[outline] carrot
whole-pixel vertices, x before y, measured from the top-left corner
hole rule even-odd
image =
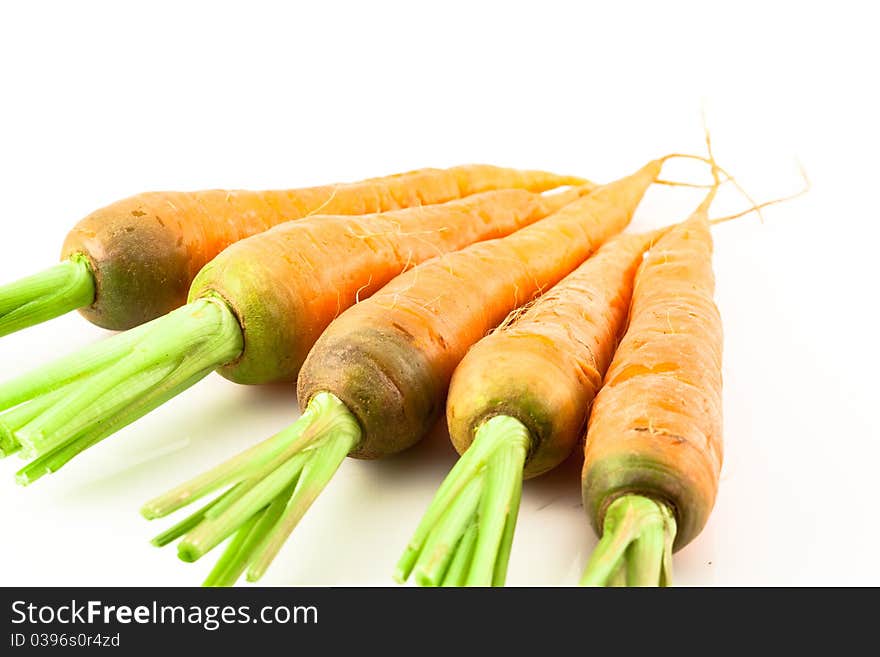
[[[722,460],[722,324],[713,299],[712,240],[705,202],[687,221],[670,229],[653,247],[637,273],[628,328],[617,349],[591,413],[587,433],[582,481],[583,500],[594,527],[603,536],[587,565],[582,584],[668,585],[671,580],[671,553],[682,548],[700,533],[714,504]]]
[[[346,455],[362,458],[377,458],[402,451],[419,441],[442,415],[446,391],[452,372],[467,350],[511,311],[568,274],[604,242],[627,226],[643,194],[656,178],[664,160],[654,161],[627,178],[608,184],[549,217],[504,238],[479,243],[425,263],[396,278],[370,298],[349,308],[330,324],[309,353],[298,379],[298,395],[304,415],[288,429],[145,505],[143,512],[147,518],[162,517],[209,493],[228,486],[218,499],[155,539],[161,546],[185,534],[177,552],[184,561],[195,561],[233,533],[237,536],[206,584],[232,584],[246,569],[248,580],[258,580],[313,501],[327,485]]]
[[[128,329],[158,317],[184,304],[193,278],[207,262],[230,244],[284,222],[320,213],[327,215],[357,215],[439,203],[490,190],[516,188],[539,192],[565,185],[579,185],[587,182],[576,177],[470,164],[449,169],[424,169],[360,182],[278,191],[244,191],[154,192],[137,195],[109,205],[83,218],[68,235],[62,249],[62,264],[0,288],[0,337],[77,309],[93,324],[115,330]]]
[[[446,409],[450,437],[461,458],[441,486],[398,564],[396,578],[403,583],[413,572],[420,585],[503,585],[520,499],[523,478],[536,477],[565,461],[580,439],[590,407],[626,321],[634,275],[645,251],[661,232],[625,234],[608,241],[597,253],[531,305],[514,312],[500,328],[478,342],[457,366],[451,381]]]
[[[241,383],[293,382],[311,345],[337,314],[414,264],[480,240],[506,235],[546,216],[594,188],[588,185],[548,196],[517,189],[481,193],[447,203],[356,217],[320,216],[289,222],[234,244],[209,263],[196,278],[186,307],[0,386],[0,409],[11,409],[0,416],[0,452],[11,453],[21,448],[24,456],[38,458],[19,473],[19,480],[25,484],[59,468],[73,456],[175,396],[217,368],[228,378]]]

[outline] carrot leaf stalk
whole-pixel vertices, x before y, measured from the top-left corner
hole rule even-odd
[[[501,415],[490,418],[477,429],[473,443],[456,464],[440,487],[397,566],[395,579],[402,583],[414,572],[416,581],[420,586],[503,586],[521,497],[524,464],[531,444],[531,436],[525,426],[513,417]]]
[[[590,558],[581,582],[581,586],[671,586],[672,546],[676,532],[676,524],[672,513],[667,505],[639,495],[629,494],[618,498],[609,506],[604,519],[602,537]]]
[[[26,484],[57,470],[79,453],[139,418],[203,378],[218,366],[236,358],[243,348],[243,337],[237,320],[225,303],[215,298],[204,298],[191,303],[163,317],[73,354],[0,386],[0,432],[0,449],[5,454],[19,451],[23,457],[36,459],[17,473],[19,483]]]
[[[199,476],[147,503],[141,511],[148,520],[163,517],[219,489],[227,488],[222,494],[206,506],[154,539],[154,545],[163,546],[182,536],[177,552],[182,561],[196,561],[228,537],[234,536],[204,584],[208,586],[231,586],[246,570],[248,581],[258,581],[306,512],[331,479],[346,456],[361,441],[361,429],[356,419],[340,400],[330,393],[319,393],[312,398],[300,419],[285,430]]]
[[[95,280],[87,259],[81,255],[75,255],[69,259],[42,272],[0,287],[0,337],[46,321],[91,304],[95,297]]]

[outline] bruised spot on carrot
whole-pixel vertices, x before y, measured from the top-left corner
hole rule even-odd
[[[392,322],[391,326],[412,341],[416,338],[406,330],[404,326],[397,322]]]

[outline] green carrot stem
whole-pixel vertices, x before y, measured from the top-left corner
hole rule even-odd
[[[117,362],[79,382],[64,398],[17,433],[20,440],[25,438],[37,446],[39,455],[66,441],[121,409],[137,403],[137,399],[169,378],[188,378],[197,372],[206,375],[218,366],[236,357],[242,350],[241,331],[229,308],[217,300],[201,299],[154,321],[152,328]]]
[[[112,417],[115,413],[127,408],[131,400],[144,394],[157,385],[172,372],[173,364],[164,365],[132,372],[126,379],[124,394],[112,394],[111,389],[101,381],[109,371],[98,373],[85,384],[80,383],[60,389],[68,392],[14,433],[15,437],[24,448],[24,455],[29,458],[42,456],[84,434],[92,426],[103,418]],[[72,405],[80,412],[75,414],[70,411]],[[81,401],[85,395],[89,401]]]
[[[236,490],[236,488],[232,487],[198,510],[152,539],[150,543],[157,547],[162,547],[174,541],[187,533],[199,524],[205,517],[209,510],[214,507]]]
[[[299,453],[308,443],[309,436],[302,440],[303,433],[316,412],[317,405],[310,405],[298,421],[277,434],[202,474],[161,495],[146,503],[140,512],[147,520],[164,517],[195,501],[219,487],[253,477],[265,468],[276,469],[278,465]]]
[[[183,382],[167,381],[142,397],[137,406],[126,408],[115,414],[107,421],[59,446],[33,461],[16,474],[17,482],[22,485],[28,485],[43,476],[55,472],[77,455],[120,430],[132,422],[176,396],[179,390],[185,390],[203,378],[203,373]]]
[[[461,587],[465,585],[468,573],[468,567],[472,558],[477,537],[478,527],[477,523],[472,521],[463,535],[452,560],[442,581],[442,586],[447,587]]]
[[[673,546],[676,536],[676,532],[677,528],[674,516],[668,509],[663,508],[667,515],[665,526],[662,567],[660,575],[660,587],[668,587],[672,586],[672,562]]]
[[[15,378],[0,385],[0,411],[9,409],[82,379],[92,372],[111,364],[128,353],[146,331],[150,324],[145,324],[102,341],[86,347]]]
[[[303,468],[305,460],[302,453],[285,462],[254,486],[217,516],[207,518],[188,534],[178,546],[179,555],[182,560],[190,562],[198,559],[213,548],[238,529],[244,521],[266,505],[294,480],[298,477]]]
[[[523,469],[532,440],[526,426],[510,416],[496,416],[482,423],[477,430],[472,444],[442,483],[397,566],[394,578],[403,583],[413,572],[419,585],[438,585],[463,579],[464,584],[471,586],[503,585],[521,497]],[[476,536],[465,541],[465,535],[473,522],[476,526]],[[458,551],[466,551],[467,557],[459,556]]]
[[[213,576],[204,582],[202,586],[232,586],[246,570],[249,563],[253,560],[253,556],[257,548],[263,541],[267,533],[271,531],[284,511],[293,492],[295,484],[292,484],[275,498],[268,506],[253,517],[256,521],[252,528],[247,532],[247,537],[235,554],[230,556],[224,565],[218,564],[212,572]],[[220,561],[227,557],[225,553]]]
[[[54,318],[76,309],[90,305],[95,299],[95,283],[93,273],[86,257],[82,255],[74,255],[70,259],[40,273],[0,287],[0,337]]]
[[[408,578],[416,561],[430,533],[443,515],[474,477],[475,473],[482,468],[491,456],[495,446],[493,442],[484,439],[480,441],[474,441],[463,456],[459,460],[441,484],[432,502],[423,516],[398,565],[395,578],[402,583]]]
[[[202,585],[206,587],[221,587],[230,585],[229,580],[233,584],[240,574],[235,573],[235,566],[240,561],[240,557],[247,544],[251,533],[258,524],[262,516],[268,508],[252,516],[252,517],[243,524],[233,537]]]
[[[650,586],[659,586],[663,567],[665,531],[652,530],[644,532],[630,544],[626,554],[626,580],[629,586],[641,587]]]
[[[258,581],[266,571],[290,535],[308,510],[332,478],[349,452],[356,447],[361,435],[359,426],[350,415],[352,426],[337,429],[333,434],[329,435],[324,443],[308,451],[309,458],[304,467],[288,504],[276,525],[266,534],[265,538],[255,550],[253,560],[247,572],[247,580],[251,582]]]
[[[518,442],[511,445],[510,449],[497,451],[495,456],[486,466],[486,493],[482,499],[479,512],[480,523],[477,542],[467,581],[467,586],[491,586],[502,540],[507,535],[505,531],[512,505],[518,505],[518,492],[514,503],[514,495],[518,486],[522,481],[524,464],[528,449],[529,441],[528,434],[523,426],[519,435],[520,425],[506,430],[517,433]]]
[[[585,586],[662,586],[671,584],[671,563],[672,545],[676,533],[674,516],[666,504],[639,495],[629,494],[616,499],[607,509],[603,525],[602,537],[589,560],[581,584]]]
[[[4,458],[20,450],[20,444],[15,439],[12,433],[1,424],[0,425],[0,458]]]
[[[0,455],[8,455],[21,450],[22,446],[15,433],[25,426],[35,418],[62,399],[67,387],[62,387],[37,398],[28,401],[0,414]]]
[[[607,587],[627,587],[627,569],[625,563],[620,563],[615,567],[606,584]]]
[[[413,567],[417,584],[424,587],[440,586],[452,562],[458,561],[456,553],[470,525],[476,524],[476,515],[484,487],[484,481],[479,478],[472,478],[454,504],[449,506],[428,535]],[[470,567],[470,562],[466,561],[455,566],[457,570],[467,573]],[[468,554],[473,555],[473,548],[466,545]]]
[[[522,491],[522,478],[516,480],[516,487],[512,492],[510,498],[510,508],[508,512],[495,563],[495,567],[492,580],[492,587],[503,587],[506,581],[507,572],[511,551],[513,538],[516,526],[520,504]]]
[[[327,392],[315,395],[298,421],[280,433],[188,482],[149,502],[142,508],[142,514],[149,519],[164,516],[219,488],[232,486],[222,498],[176,526],[187,526],[188,532],[177,548],[181,560],[195,561],[231,535],[236,534],[258,514],[262,517],[252,528],[247,541],[239,543],[234,539],[221,559],[223,564],[213,570],[207,584],[232,583],[247,569],[249,579],[253,581],[261,576],[299,521],[330,480],[347,454],[361,441],[361,430],[356,419],[339,399]],[[173,527],[168,533],[180,535]]]
[[[19,480],[26,484],[49,472],[55,471],[79,453],[139,418],[200,380],[217,367],[235,359],[243,349],[242,331],[232,311],[219,298],[207,297],[193,302],[163,317],[86,349],[0,387],[0,408],[34,405],[41,410],[12,432],[13,438],[26,449],[24,454],[37,457],[37,461],[21,471]],[[27,408],[17,408],[0,417],[0,422],[10,413],[16,422],[29,415]],[[47,397],[62,389],[64,393],[53,397],[50,404]]]

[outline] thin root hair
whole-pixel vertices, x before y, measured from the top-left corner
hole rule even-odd
[[[306,214],[305,217],[309,217],[311,216],[320,214],[333,200],[337,194],[338,185],[333,188],[331,193],[325,201],[320,205]]]

